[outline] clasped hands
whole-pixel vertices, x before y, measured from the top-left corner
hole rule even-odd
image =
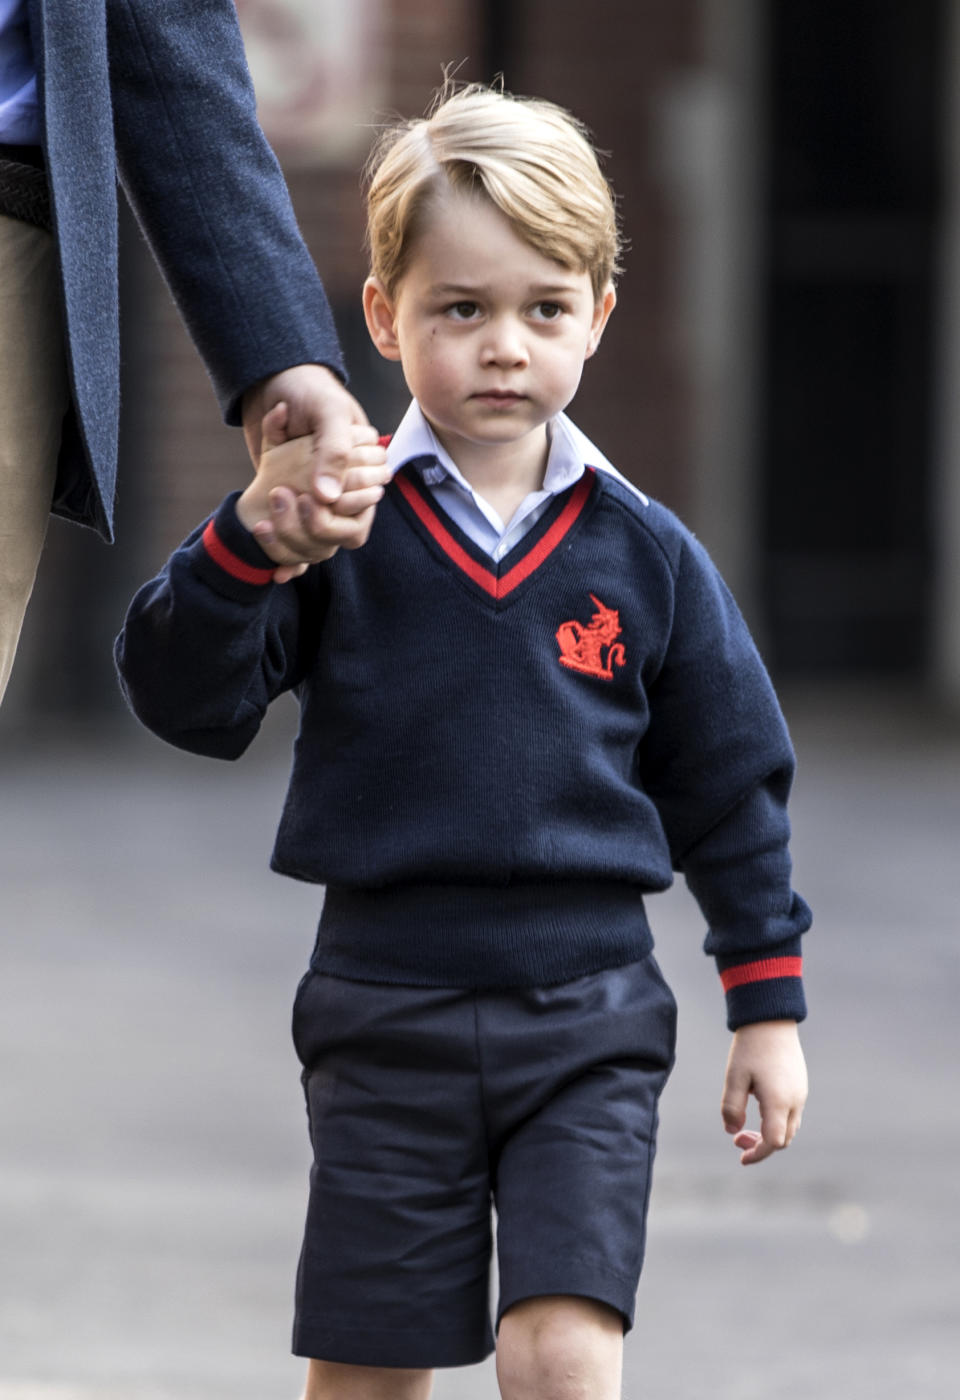
[[[329,558],[341,548],[356,549],[367,541],[377,505],[390,478],[385,450],[359,405],[328,368],[318,365],[299,365],[267,379],[246,394],[243,403],[244,436],[257,474],[237,500],[237,516],[277,566],[275,581],[282,584],[302,573],[309,565]]]

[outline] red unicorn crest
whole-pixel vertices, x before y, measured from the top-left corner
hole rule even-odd
[[[596,609],[588,625],[572,620],[562,623],[555,634],[560,650],[560,664],[573,670],[605,680],[613,680],[613,666],[623,666],[625,659],[624,646],[615,640],[621,633],[618,610],[608,608],[591,592],[590,597]]]

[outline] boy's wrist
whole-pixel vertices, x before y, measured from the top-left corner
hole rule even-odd
[[[786,1016],[742,1023],[732,1032],[734,1038],[739,1040],[756,1039],[767,1036],[773,1037],[782,1036],[793,1038],[799,1035],[799,1023],[795,1017]]]
[[[269,521],[271,513],[269,489],[256,477],[235,500],[235,513],[238,521],[249,533],[254,533],[254,526],[263,521]]]
[[[227,496],[205,526],[193,545],[194,561],[199,572],[215,590],[242,601],[253,601],[264,596],[276,573],[276,564],[263,549],[256,538],[238,519],[236,508],[239,492],[234,492]]]

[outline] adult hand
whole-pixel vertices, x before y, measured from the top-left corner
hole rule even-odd
[[[328,368],[313,363],[291,367],[265,380],[246,393],[242,408],[244,434],[255,468],[260,465],[263,417],[281,402],[286,405],[285,432],[287,438],[312,437],[315,462],[311,493],[284,488],[272,493],[272,514],[268,529],[262,525],[257,533],[263,546],[283,561],[314,561],[327,557],[331,508],[336,514],[355,515],[354,503],[343,500],[347,472],[357,464],[356,449],[361,442],[365,445],[364,464],[370,467],[386,464],[386,451],[377,445],[377,432],[370,427],[363,409]],[[277,572],[278,582],[297,575],[297,568]],[[384,484],[388,478],[385,471],[375,479]],[[375,485],[373,475],[363,485]]]
[[[338,462],[350,438],[349,429],[354,426],[368,426],[368,421],[363,409],[329,368],[316,364],[304,364],[289,368],[260,382],[245,393],[242,405],[243,432],[253,465],[258,467],[261,451],[263,417],[280,402],[287,404],[286,437],[315,435],[321,440],[318,446],[318,476],[326,466],[339,484]],[[331,486],[331,498],[336,499],[340,490]]]

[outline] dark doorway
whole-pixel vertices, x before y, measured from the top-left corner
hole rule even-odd
[[[761,453],[763,466],[763,586],[771,660],[778,673],[827,674],[866,672],[920,674],[927,659],[932,566],[930,517],[936,233],[941,201],[942,76],[947,6],[939,0],[781,0],[767,8],[768,148]]]

